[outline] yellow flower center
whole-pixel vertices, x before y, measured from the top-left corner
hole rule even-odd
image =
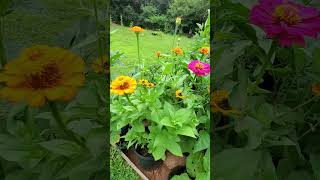
[[[35,50],[32,52],[31,53],[29,56],[29,57],[31,60],[35,60],[42,56],[44,54],[42,52],[38,50]]]
[[[62,77],[58,67],[56,64],[48,64],[43,67],[42,71],[38,72],[39,73],[32,74],[26,77],[26,86],[33,89],[37,90],[40,89],[51,88],[57,86],[59,82]]]
[[[299,10],[295,7],[289,4],[283,4],[278,6],[277,6],[274,11],[273,16],[276,21],[282,22],[286,22],[288,24],[293,25],[299,23],[301,19],[299,15]]]
[[[204,65],[201,63],[197,63],[195,66],[195,68],[199,70],[203,70],[204,69]]]

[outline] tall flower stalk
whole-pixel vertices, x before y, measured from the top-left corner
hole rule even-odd
[[[4,44],[4,38],[3,40],[4,34],[3,29],[4,31],[3,22],[3,17],[0,17],[0,59],[1,67],[3,68],[7,62],[7,58],[6,51]]]
[[[172,48],[172,50],[175,44],[176,38],[176,37],[178,29],[178,28],[181,24],[181,20],[183,20],[179,17],[176,18],[175,28],[173,41]]]
[[[49,106],[51,110],[53,116],[59,127],[60,128],[61,128],[68,137],[69,138],[82,147],[86,149],[87,148],[85,144],[79,139],[76,136],[72,131],[68,129],[65,123],[65,121],[63,117],[57,107],[55,102],[50,101],[49,104]]]
[[[143,76],[141,63],[140,52],[140,43],[139,38],[140,32],[143,32],[144,30],[144,29],[138,26],[135,26],[130,28],[136,35],[137,42],[137,46],[138,62],[138,70],[139,70],[141,75],[140,77],[142,80]]]

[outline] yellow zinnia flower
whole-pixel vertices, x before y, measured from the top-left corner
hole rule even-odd
[[[144,85],[148,84],[150,82],[148,80],[142,79],[143,80],[139,80],[139,84]]]
[[[4,68],[3,72],[0,75],[0,82],[5,83],[4,87],[0,89],[0,97],[13,102],[22,102],[37,107],[44,105],[48,100],[51,101],[61,100],[66,101],[72,99],[76,94],[79,87],[83,85],[85,77],[84,76],[84,62],[80,57],[67,50],[60,48],[45,46],[35,46],[24,50],[23,50],[18,59],[10,61]]]
[[[154,87],[154,83],[148,83],[147,82],[146,87],[150,88]]]
[[[134,92],[136,88],[137,84],[136,80],[128,76],[118,76],[113,82],[112,80],[111,87],[111,93],[121,95],[130,94]]]
[[[182,94],[182,90],[178,90],[174,93],[176,94],[176,98],[181,99],[185,98],[184,97]]]
[[[108,57],[106,56],[105,55],[102,59],[102,62],[101,59],[101,58],[97,58],[96,61],[95,59],[91,65],[91,67],[95,73],[99,73],[108,72],[109,70]]]
[[[199,52],[202,54],[206,55],[210,53],[210,48],[208,47],[203,47],[199,49]]]
[[[312,87],[312,91],[316,96],[320,96],[320,83],[315,83],[317,84],[313,84]]]
[[[183,50],[179,47],[177,47],[172,50],[176,55],[182,55],[183,54]]]
[[[179,25],[181,24],[182,18],[181,17],[177,17],[176,20],[176,24]]]
[[[233,109],[233,108],[229,106],[228,98],[229,96],[229,92],[225,90],[216,90],[218,91],[214,91],[211,100],[211,108],[212,112],[220,112],[225,115],[228,115],[233,113],[237,113],[237,111]]]
[[[129,29],[136,33],[139,33],[144,31],[144,29],[138,26],[134,26]]]

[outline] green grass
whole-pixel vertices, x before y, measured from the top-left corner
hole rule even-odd
[[[111,68],[111,73],[113,76],[122,74],[124,75],[128,75],[129,71],[133,70],[134,65],[138,64],[136,35],[127,27],[119,26],[121,25],[112,24],[110,30],[111,28],[111,32],[115,30],[117,31],[110,36],[111,45],[110,49],[112,52],[119,51],[123,53],[125,58],[121,59],[122,65],[118,65],[118,64]],[[146,66],[151,65],[157,63],[157,59],[155,55],[155,51],[160,51],[168,54],[172,48],[174,36],[170,34],[166,34],[159,32],[158,33],[162,35],[155,36],[151,34],[158,31],[145,30],[144,32],[140,34],[140,52],[142,60]],[[192,39],[184,36],[177,36],[176,39],[180,38],[179,46],[186,50],[191,47]]]
[[[118,180],[139,180],[139,176],[136,173],[126,162],[121,156],[117,150],[112,147],[111,146],[110,160],[111,158],[110,167],[110,175],[111,179]]]

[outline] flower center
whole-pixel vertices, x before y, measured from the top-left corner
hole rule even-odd
[[[59,82],[61,78],[61,74],[60,74],[58,66],[55,64],[48,64],[43,67],[42,71],[38,72],[39,73],[32,74],[26,77],[26,86],[33,89],[40,89],[51,88],[58,85]]]
[[[36,50],[32,52],[31,53],[29,56],[29,57],[31,60],[35,60],[42,56],[44,54],[38,50]]]
[[[130,88],[129,87],[129,83],[127,82],[124,82],[118,87],[122,90]]]
[[[223,99],[222,101],[217,102],[217,104],[221,109],[226,110],[231,110],[232,109],[229,104],[227,99]]]
[[[288,24],[293,25],[299,23],[301,19],[299,15],[299,9],[289,4],[284,4],[276,7],[273,14],[274,19],[279,22],[286,22]]]
[[[204,65],[201,63],[197,63],[195,66],[195,68],[199,70],[203,70],[204,69]]]

